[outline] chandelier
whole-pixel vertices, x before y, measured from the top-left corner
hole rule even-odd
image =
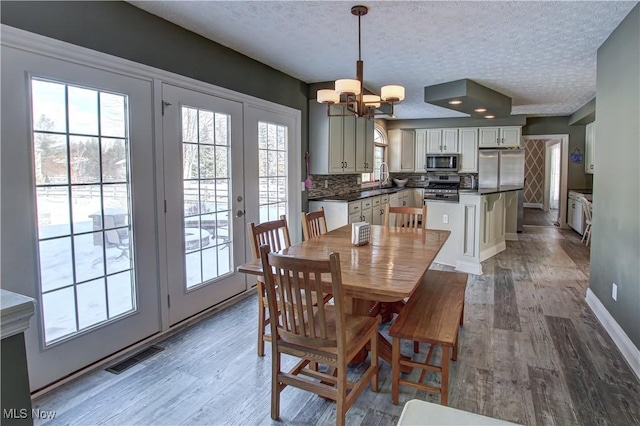
[[[388,115],[393,116],[394,112],[394,103],[404,100],[405,94],[405,90],[403,86],[395,85],[388,85],[381,88],[380,95],[368,94],[363,94],[363,62],[361,58],[361,17],[368,13],[368,9],[366,6],[359,5],[351,7],[351,13],[358,17],[358,59],[356,63],[356,79],[339,79],[335,81],[335,90],[327,89],[322,89],[317,91],[317,102],[327,104],[327,112],[328,116],[354,116],[370,118],[376,115]],[[343,114],[335,114],[331,112],[331,105],[343,105],[348,112]],[[390,112],[375,112],[382,105],[390,105]]]

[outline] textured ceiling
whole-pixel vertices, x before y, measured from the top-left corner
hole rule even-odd
[[[400,84],[406,86],[406,99],[395,108],[397,118],[427,118],[464,116],[457,112],[427,104],[423,100],[423,87],[467,77],[513,98],[512,114],[559,115],[571,114],[595,96],[597,49],[638,2],[632,1],[595,2],[591,1],[467,1],[407,1],[397,2],[367,1],[370,11],[362,20],[362,44],[365,86],[374,91],[387,84]],[[306,1],[130,1],[133,5],[242,53],[308,83],[355,77],[355,62],[357,58],[357,18],[350,14],[350,7],[360,3],[356,0],[351,2]]]

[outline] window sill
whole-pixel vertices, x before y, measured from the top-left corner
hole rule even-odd
[[[380,182],[378,181],[374,182],[361,183],[361,189],[366,189],[379,187],[380,186]]]

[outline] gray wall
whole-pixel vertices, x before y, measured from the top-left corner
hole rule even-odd
[[[640,175],[640,6],[638,4],[598,50],[597,59],[597,88],[596,109],[597,113],[594,188],[593,227],[590,270],[590,288],[638,348],[640,346]],[[618,301],[611,299],[611,286],[614,281],[618,286]]]
[[[20,1],[1,1],[0,6],[0,21],[4,24],[158,68],[297,109],[302,112],[301,135],[303,156],[300,163],[302,168],[304,153],[308,148],[308,85],[288,75],[124,2],[118,1],[74,1],[70,2],[44,1],[40,2]],[[303,204],[307,203],[303,192]]]
[[[569,155],[577,148],[584,154],[585,150],[585,125],[568,125],[569,116],[557,116],[555,117],[531,117],[527,118],[527,123],[522,130],[522,134],[527,136],[536,135],[569,134]],[[569,160],[568,175],[568,189],[588,189],[592,188],[593,176],[584,172],[584,163],[574,163]]]

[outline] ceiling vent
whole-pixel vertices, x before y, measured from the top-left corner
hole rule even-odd
[[[459,80],[426,87],[424,91],[425,97],[425,102],[467,114],[475,118],[502,118],[511,116],[512,100],[511,98],[468,79]]]

